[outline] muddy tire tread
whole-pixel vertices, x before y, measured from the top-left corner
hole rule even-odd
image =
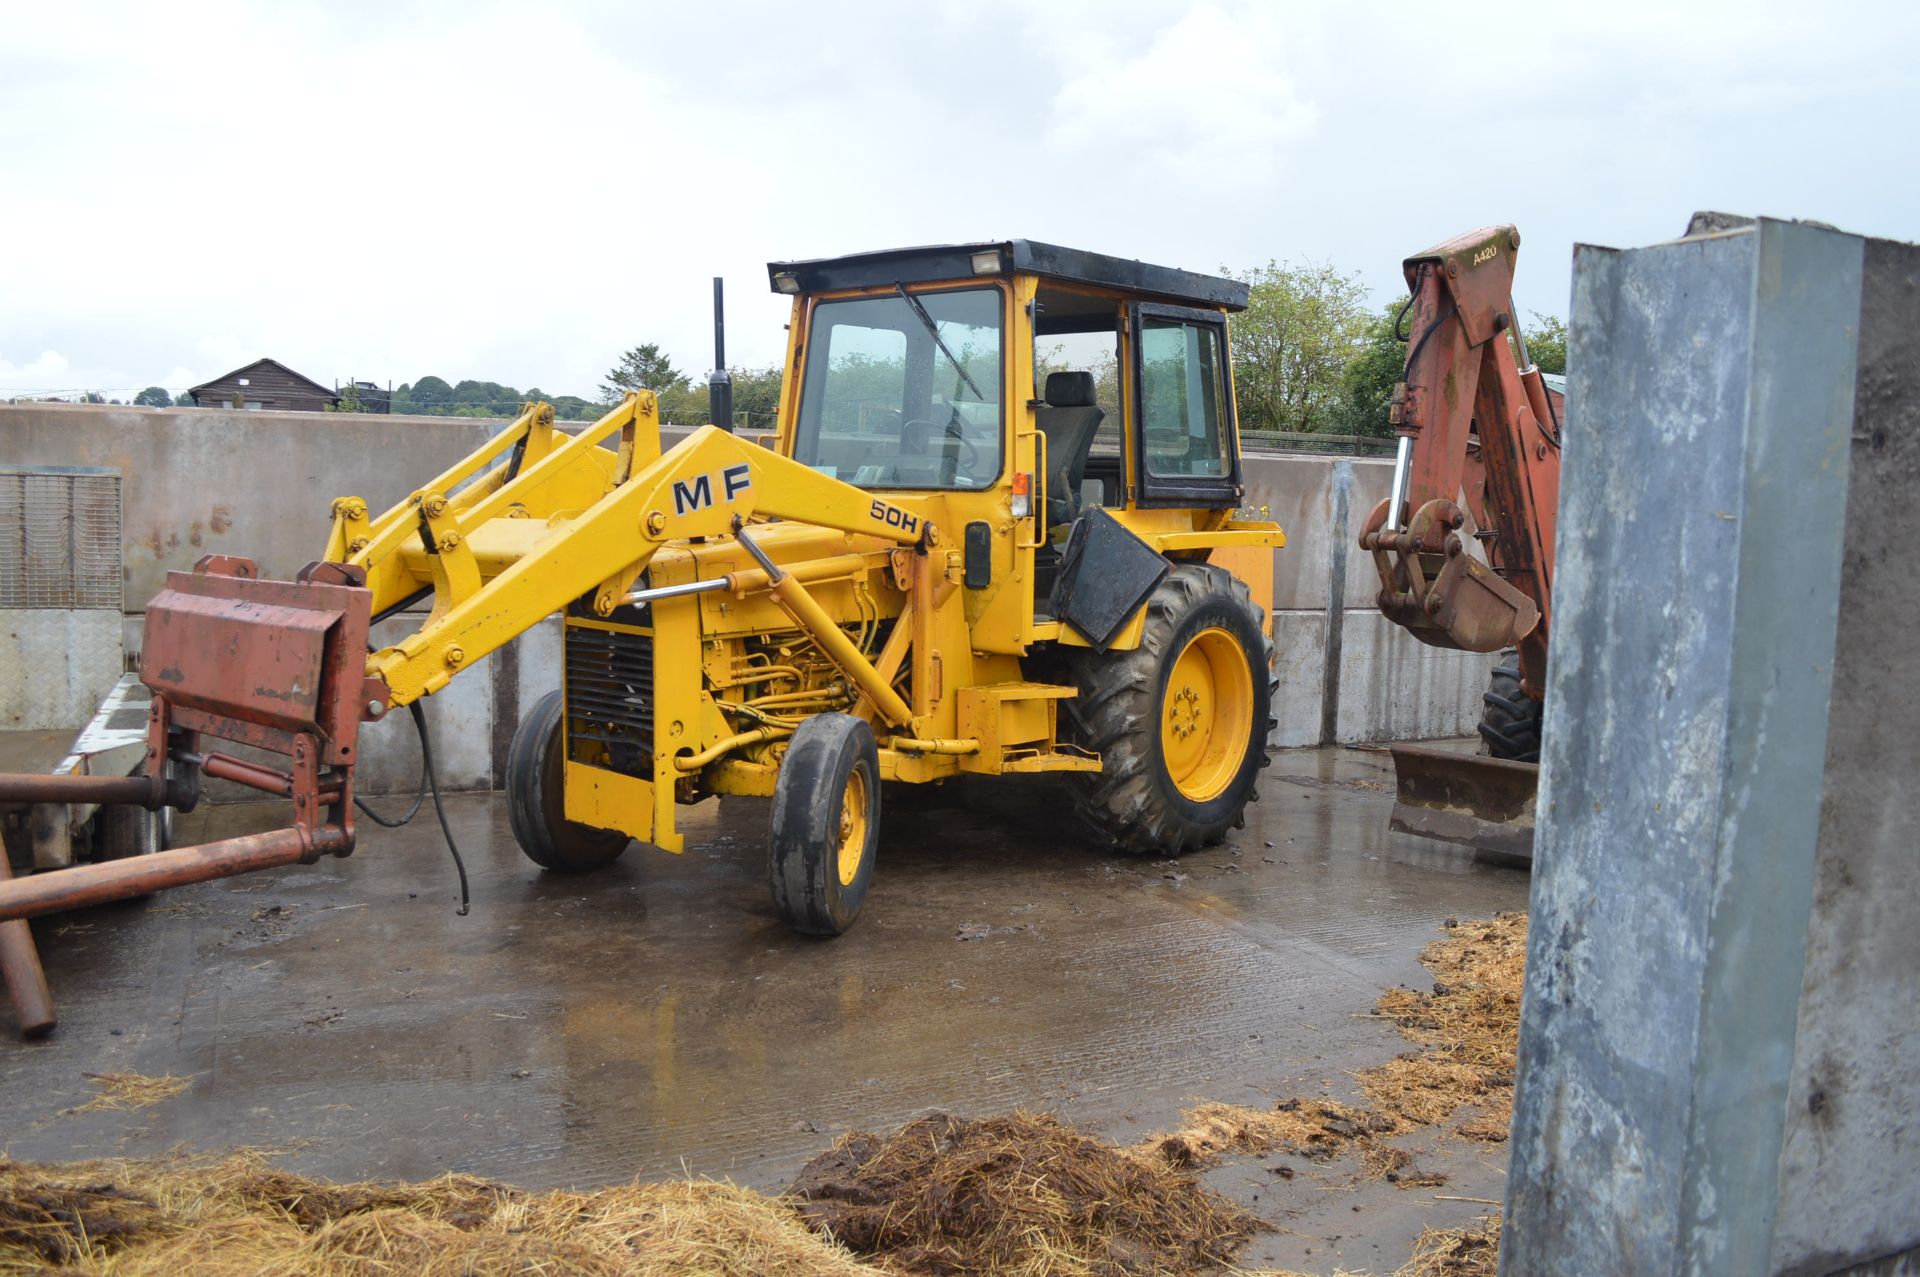
[[[518,726],[509,747],[506,772],[509,824],[520,848],[527,858],[544,870],[557,873],[583,873],[603,868],[621,856],[632,841],[624,834],[567,821],[559,815],[559,788],[564,773],[558,745],[561,721],[565,711],[563,691],[555,690],[541,698]]]
[[[1072,776],[1068,782],[1079,827],[1099,846],[1131,854],[1173,856],[1220,843],[1230,829],[1243,826],[1245,803],[1258,800],[1253,779],[1271,761],[1272,708],[1277,681],[1273,661],[1273,644],[1264,627],[1265,617],[1245,584],[1223,568],[1207,564],[1179,564],[1171,570],[1147,600],[1148,617],[1139,647],[1131,651],[1101,654],[1082,649],[1066,649],[1068,673],[1080,695],[1064,702],[1074,740],[1102,755],[1102,772]],[[1256,682],[1257,764],[1210,806],[1211,818],[1196,819],[1191,805],[1171,798],[1159,772],[1159,699],[1166,665],[1177,653],[1168,650],[1183,620],[1215,598],[1241,611],[1259,641],[1257,651],[1250,649]]]
[[[1489,689],[1483,696],[1483,713],[1478,729],[1488,755],[1495,758],[1534,763],[1539,761],[1543,704],[1529,696],[1522,690],[1517,650],[1505,649],[1490,676]]]

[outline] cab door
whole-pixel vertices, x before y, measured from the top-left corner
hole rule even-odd
[[[1228,378],[1229,354],[1225,317],[1222,312],[1138,301],[1129,305],[1132,487],[1140,508],[1228,508],[1238,504],[1242,487],[1233,404]]]

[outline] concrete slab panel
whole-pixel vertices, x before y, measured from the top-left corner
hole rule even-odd
[[[1334,509],[1332,486],[1334,458],[1257,455],[1243,457],[1243,474],[1246,490],[1245,505],[1266,511],[1265,516],[1281,524],[1289,543],[1274,555],[1274,606],[1276,610],[1325,609],[1329,590],[1329,540],[1335,534],[1332,524]]]
[[[1312,746],[1319,743],[1324,685],[1325,633],[1326,613],[1318,611],[1276,611],[1274,615],[1275,671],[1278,680],[1274,695],[1273,714],[1276,725],[1269,742],[1276,747]]]
[[[443,792],[493,788],[494,750],[492,735],[494,700],[492,669],[497,653],[467,667],[440,692],[425,699],[424,705],[439,783]],[[359,777],[362,794],[413,794],[418,783],[420,760],[417,730],[407,710],[393,712],[377,723],[363,725]],[[372,640],[377,646],[395,643],[415,629],[419,619],[402,614],[376,627]]]
[[[1482,700],[1496,655],[1434,648],[1419,641],[1372,608],[1348,610],[1343,618],[1337,739],[1344,743],[1429,739],[1475,734]]]
[[[356,494],[379,512],[493,435],[502,423],[482,420],[299,413],[189,411],[37,405],[0,405],[0,436],[7,438],[9,459],[42,465],[112,466],[121,471],[126,608],[138,612],[160,590],[167,570],[187,570],[206,552],[238,553],[258,560],[264,576],[288,578],[323,551],[334,497]]]

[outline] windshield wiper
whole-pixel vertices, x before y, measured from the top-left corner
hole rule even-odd
[[[917,298],[908,292],[902,283],[896,282],[896,293],[908,303],[927,330],[938,348],[949,360],[958,374],[975,395],[977,402],[986,402],[986,398],[962,365],[946,345],[938,332],[937,325]]]

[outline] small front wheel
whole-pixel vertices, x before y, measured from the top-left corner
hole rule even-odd
[[[850,928],[858,915],[873,876],[880,822],[880,781],[874,733],[864,720],[845,713],[822,713],[805,720],[793,736],[780,767],[774,795],[770,847],[771,882],[775,904],[790,928],[807,935],[838,936]]]
[[[567,820],[564,815],[563,692],[555,690],[540,699],[520,725],[510,743],[507,762],[508,815],[512,832],[525,855],[542,869],[566,874],[601,869],[619,857],[631,842],[627,835]]]

